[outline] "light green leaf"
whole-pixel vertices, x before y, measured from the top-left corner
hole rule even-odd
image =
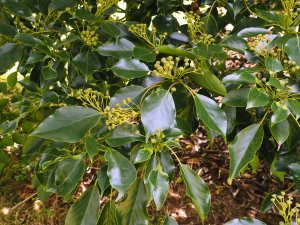
[[[271,106],[272,112],[273,110],[273,115],[271,117],[271,127],[275,125],[275,124],[280,122],[286,119],[287,119],[290,114],[290,113],[289,109],[285,106],[283,106],[278,102],[273,102]]]
[[[107,150],[104,156],[106,161],[107,161],[108,166],[107,175],[108,175],[111,186],[119,192],[119,194],[116,200],[120,200],[126,193],[132,185],[136,179],[137,175],[136,170],[133,164],[124,156],[120,153],[115,150],[111,149]]]
[[[71,207],[68,212],[65,223],[65,225],[95,225],[97,221],[98,216],[99,204],[100,202],[98,188],[95,184],[93,187],[89,187]]]
[[[75,156],[67,158],[63,160],[58,164],[55,174],[55,184],[57,188],[57,194],[64,196],[68,194],[75,188],[82,177],[85,171],[85,164],[83,160],[83,155],[77,155],[79,156]]]
[[[122,38],[120,39],[114,43],[113,42],[107,43],[106,43],[103,45],[98,47],[97,50],[98,53],[104,56],[112,56],[116,58],[128,58],[132,57],[133,51],[133,50],[135,46],[133,43],[128,40],[124,38]]]
[[[290,60],[295,61],[298,66],[300,66],[300,36],[299,36],[292,38],[288,40],[285,46],[285,50]]]
[[[132,149],[131,154],[131,161],[134,163],[140,163],[149,160],[153,153],[153,147],[151,143],[145,143],[145,144],[141,146],[139,145],[135,148]]]
[[[247,218],[243,218],[241,219],[235,219],[230,221],[225,224],[226,225],[267,225],[261,221],[256,219]]]
[[[285,142],[289,136],[290,132],[289,123],[287,119],[283,120],[284,121],[279,122],[272,126],[270,126],[270,130],[272,134],[272,135],[278,144],[279,146]]]
[[[96,125],[99,120],[101,116],[98,111],[93,109],[84,107],[76,106],[66,106],[56,110],[53,114],[44,120],[31,135],[46,139],[71,143],[74,143],[79,141],[85,136],[88,131]]]
[[[271,73],[275,73],[279,72],[283,70],[283,67],[281,63],[277,58],[267,57],[265,60],[265,65],[269,72]]]
[[[139,179],[135,181],[135,182],[130,189],[125,199],[118,205],[117,212],[118,224],[121,225],[148,225],[149,223],[148,215],[146,211],[147,200],[145,187],[143,182]]]
[[[228,93],[223,99],[222,102],[227,105],[229,106],[236,107],[246,107],[247,105],[248,97],[250,89],[248,88],[242,88],[238,89],[234,89],[229,92]]]
[[[16,72],[12,73],[7,77],[7,83],[8,87],[13,88],[17,83],[17,79],[18,73]]]
[[[97,225],[117,225],[116,211],[116,207],[114,202],[111,200],[107,202],[101,212],[99,219],[97,223]]]
[[[134,59],[121,59],[118,63],[111,68],[114,73],[118,76],[125,79],[131,79],[143,77],[147,75],[149,71],[149,69],[146,64],[143,63],[138,60]]]
[[[202,224],[204,224],[204,221],[208,214],[210,207],[211,199],[211,195],[209,191],[209,189],[207,185],[201,177],[196,174],[196,172],[191,169],[188,165],[180,164],[180,169],[182,177],[186,187],[186,192],[187,194],[191,199],[201,220]]]
[[[147,97],[144,101],[141,110],[141,119],[145,130],[146,136],[146,140],[153,134],[157,132],[157,128],[163,131],[174,126],[176,122],[175,118],[176,118],[175,104],[172,96],[167,90],[161,89],[154,92]]]
[[[157,169],[152,171],[149,176],[149,180],[152,186],[153,186],[152,193],[153,199],[157,208],[157,210],[160,210],[162,208],[165,201],[167,197],[169,190],[168,174],[164,173],[161,169],[160,167]]]
[[[288,99],[288,107],[293,115],[295,116],[297,120],[300,118],[300,101],[299,101],[295,99]]]
[[[153,52],[153,50],[147,48],[141,47],[135,47],[133,50],[133,54],[134,58],[138,59],[142,61],[150,62],[154,62],[156,60],[156,56]]]
[[[138,141],[144,141],[144,137],[139,134],[139,127],[138,125],[128,124],[124,124],[117,127],[108,134],[106,138],[106,143],[113,147],[116,147],[124,145],[124,144],[133,142]]]
[[[0,134],[3,135],[13,132],[18,126],[18,125],[20,118],[18,118],[16,119],[11,121],[7,121],[1,124],[0,127]]]
[[[205,96],[204,95],[196,94],[194,99],[196,108],[197,118],[202,121],[203,121],[206,126],[220,134],[225,138],[226,134],[227,126],[227,120],[226,115],[222,109],[218,106],[216,102],[212,100],[212,99]]]
[[[252,37],[256,36],[260,34],[268,34],[271,32],[267,29],[258,27],[248,27],[246,28],[242,29],[244,30],[239,31],[237,35],[240,37],[244,38],[247,37]]]
[[[228,183],[231,184],[232,180],[238,176],[241,170],[251,162],[254,158],[257,151],[260,147],[262,143],[264,135],[263,127],[259,124],[254,124],[247,127],[238,133],[235,138],[229,146],[230,162],[230,174],[228,179]]]
[[[267,85],[273,86],[274,87],[278,89],[282,89],[283,88],[280,82],[276,77],[270,76],[269,81],[268,80]]]
[[[263,92],[257,88],[251,88],[249,92],[248,97],[247,105],[246,109],[261,107],[265,106],[269,103],[270,99],[270,97],[264,92]]]

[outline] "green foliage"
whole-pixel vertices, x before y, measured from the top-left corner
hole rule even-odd
[[[299,192],[300,86],[299,1],[207,1],[192,13],[193,7],[182,2],[161,0],[141,1],[127,0],[120,8],[118,0],[63,0],[51,0],[47,3],[31,0],[0,0],[0,6],[0,124],[1,146],[11,146],[16,142],[23,145],[23,157],[36,163],[35,172],[38,189],[71,199],[82,179],[91,166],[101,165],[94,182],[70,208],[65,224],[152,224],[151,218],[147,213],[147,208],[153,201],[158,211],[164,206],[176,169],[184,181],[187,192],[203,224],[209,212],[211,198],[209,189],[201,177],[186,165],[182,165],[173,148],[181,148],[177,140],[180,135],[189,135],[200,125],[204,127],[211,137],[221,136],[229,143],[230,165],[229,184],[251,165],[258,164],[259,158],[269,162],[273,174],[280,173],[294,180],[294,190]],[[0,151],[0,173],[10,163],[5,151]],[[264,224],[258,220],[241,219],[231,221],[226,224]],[[230,56],[237,53],[241,55],[240,65],[230,65]],[[168,215],[158,219],[163,224],[178,224]],[[110,198],[98,216],[99,198]],[[185,13],[184,24],[173,16],[173,12]],[[227,24],[233,24],[233,31],[224,29]],[[268,155],[262,150],[260,146],[268,146]],[[221,6],[227,10],[225,15],[219,10]],[[13,66],[15,71],[9,71]]]

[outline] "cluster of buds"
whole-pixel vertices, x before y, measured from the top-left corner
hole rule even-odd
[[[250,50],[252,50],[255,54],[264,56],[265,57],[269,56],[270,55],[275,57],[279,56],[278,55],[281,51],[281,49],[275,49],[277,50],[271,49],[270,49],[269,45],[271,41],[271,39],[267,37],[267,35],[260,34],[255,37],[248,38],[248,43],[247,43]]]
[[[300,204],[298,203],[294,204],[293,201],[293,197],[291,196],[286,196],[286,193],[282,191],[280,195],[273,194],[272,197],[271,201],[272,201],[274,206],[277,210],[278,213],[283,217],[284,221],[284,222],[279,223],[285,225],[292,224],[292,221],[295,220],[296,224],[300,223],[300,219],[298,216],[300,209]]]
[[[289,60],[285,60],[283,61],[285,65],[285,66],[288,70],[289,71],[293,73],[295,73],[300,72],[300,66],[297,65],[295,61]]]
[[[90,88],[88,88],[84,90],[81,89],[76,91],[72,93],[72,96],[78,99],[82,102],[82,105],[87,107],[89,106],[95,109],[101,113],[103,113],[103,110],[102,110],[105,98],[103,94],[97,91]]]
[[[98,0],[96,1],[97,5],[97,9],[96,14],[97,16],[101,15],[104,11],[108,9],[114,5],[118,4],[119,1],[117,0]]]
[[[0,34],[0,46],[4,44],[9,42],[9,37],[4,35]]]
[[[290,18],[295,19],[298,17],[299,17],[300,9],[300,1],[298,0],[282,0],[281,3],[282,1],[282,5],[284,9],[284,11],[282,12],[278,12],[276,13],[281,14],[283,13],[289,15]]]
[[[158,128],[156,131],[156,133],[151,136],[150,141],[154,148],[154,150],[161,150],[161,144],[164,142],[165,138],[166,138],[164,133]]]
[[[92,28],[88,27],[87,30],[84,30],[80,32],[80,35],[81,39],[85,45],[86,43],[86,45],[91,47],[93,46],[97,46],[98,44],[99,36],[100,35],[96,33],[96,31],[90,29]]]
[[[14,21],[14,25],[21,31],[25,33],[29,33],[31,30],[32,29],[28,27],[23,23],[25,22],[20,21],[20,20],[17,16]]]
[[[152,72],[154,76],[161,77],[173,80],[177,80],[182,78],[185,75],[191,71],[191,66],[192,60],[185,58],[183,63],[179,62],[182,60],[178,57],[174,58],[171,56],[166,57],[168,58],[163,57],[160,61],[156,61],[155,66],[154,64],[155,70],[152,71]],[[182,66],[179,65],[182,64]]]
[[[191,37],[193,43],[196,44],[201,43],[206,44],[210,44],[214,42],[215,42],[215,40],[212,36],[212,35],[206,33],[204,25],[206,24],[201,20],[201,17],[197,14],[193,12],[187,12],[185,15],[186,21],[187,19],[188,29],[189,33]]]
[[[126,123],[127,124],[136,124],[139,120],[140,113],[139,112],[135,106],[133,109],[132,105],[135,105],[130,98],[125,98],[122,103],[125,107],[121,106],[120,104],[116,104],[115,106],[111,108],[108,105],[104,110],[104,114],[106,117],[106,123],[108,130],[112,130],[116,127]]]
[[[128,30],[140,39],[145,42],[146,42],[146,44],[153,48],[157,47],[163,44],[164,41],[167,35],[167,33],[166,32],[157,36],[157,31],[155,27],[153,27],[151,31],[152,32],[148,31],[148,28],[146,24],[134,24],[129,26]]]

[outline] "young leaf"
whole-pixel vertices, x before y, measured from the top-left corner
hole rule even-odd
[[[29,135],[36,136],[41,138],[64,142],[73,143],[80,141],[86,134],[89,130],[95,126],[101,117],[98,111],[93,109],[84,107],[76,106],[66,106],[56,110],[53,114],[44,120],[37,128],[34,132]]]
[[[195,97],[195,102],[197,117],[198,119],[203,121],[206,126],[220,134],[225,138],[226,134],[227,126],[227,120],[226,115],[218,105],[212,99],[205,96],[204,95],[196,94]]]
[[[267,94],[256,88],[251,88],[249,92],[248,97],[247,105],[246,109],[261,107],[265,106],[269,103],[270,99],[270,98]]]
[[[67,158],[61,161],[58,165],[55,174],[55,183],[57,187],[57,193],[60,195],[64,196],[70,193],[77,185],[79,181],[82,177],[85,171],[85,164],[83,160],[83,155],[77,155],[79,156],[75,156]]]
[[[98,188],[95,184],[93,187],[90,187],[86,190],[69,210],[66,218],[65,225],[95,225],[97,221],[98,216],[99,202],[99,195]]]
[[[241,219],[235,219],[230,221],[225,224],[226,225],[267,225],[261,221],[256,219],[247,218],[243,218]]]
[[[136,179],[137,175],[136,170],[133,164],[125,157],[120,153],[115,150],[111,149],[110,149],[108,150],[107,150],[104,156],[106,161],[107,161],[108,166],[107,175],[108,175],[111,186],[119,192],[119,194],[117,198],[117,200],[121,199],[132,185]]]
[[[204,221],[207,216],[208,213],[210,208],[211,196],[209,189],[207,185],[201,177],[196,174],[196,172],[191,169],[188,165],[180,164],[180,169],[182,177],[186,187],[186,192],[187,194],[191,199],[201,220],[202,224],[204,224]]]
[[[145,99],[142,106],[141,111],[141,119],[145,130],[146,136],[146,140],[153,134],[157,132],[157,128],[163,131],[174,126],[176,122],[175,118],[176,118],[175,104],[172,96],[167,90],[161,89],[154,92]]]
[[[107,202],[101,212],[100,216],[98,220],[97,225],[117,225],[116,211],[116,207],[114,202],[111,200]]]
[[[288,120],[286,119],[280,122],[279,122],[272,126],[270,126],[270,130],[272,134],[272,135],[278,144],[279,146],[285,142],[289,136],[290,131],[289,124]]]
[[[139,179],[137,179],[128,192],[128,193],[125,199],[121,202],[120,203],[117,209],[117,214],[118,224],[125,225],[147,225],[149,222],[148,215],[146,211],[147,200],[145,187],[143,182]]]
[[[152,195],[158,211],[159,210],[162,208],[165,201],[167,197],[169,190],[169,188],[168,175],[161,170],[161,168],[157,168],[159,169],[154,170],[150,173],[149,178],[150,182],[153,187],[152,191]]]
[[[134,59],[121,59],[118,63],[111,68],[114,73],[118,76],[125,79],[131,79],[143,77],[147,75],[149,71],[149,69],[146,64],[143,63],[138,60]]]
[[[233,179],[237,177],[242,169],[250,162],[254,159],[256,152],[260,147],[262,143],[263,139],[264,133],[263,127],[259,124],[254,124],[247,127],[238,133],[233,141],[229,146],[230,162],[230,174],[228,179],[228,183],[231,183]]]

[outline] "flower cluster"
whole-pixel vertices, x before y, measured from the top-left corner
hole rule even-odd
[[[248,43],[247,43],[250,50],[252,50],[255,54],[260,55],[261,55],[264,57],[271,56],[280,58],[280,53],[281,55],[282,51],[280,48],[270,48],[270,44],[271,40],[267,35],[260,34],[255,37],[248,38]]]
[[[298,0],[282,0],[282,5],[284,9],[284,10],[283,14],[284,13],[288,15],[289,15],[290,18],[295,19],[298,17],[299,17],[300,9],[300,1]],[[280,13],[282,12],[277,12]]]
[[[295,73],[300,72],[300,66],[296,65],[296,62],[291,60],[285,60],[283,61],[285,65],[285,66],[288,70],[290,72]]]
[[[285,192],[281,192],[281,195],[279,195],[273,194],[272,197],[271,201],[272,201],[274,206],[279,214],[280,215],[283,217],[284,221],[279,224],[290,225],[291,225],[294,218],[295,218],[296,224],[300,223],[300,219],[298,216],[298,214],[300,210],[300,204],[296,202],[295,206],[293,202],[293,197],[289,196],[287,197]]]
[[[14,25],[21,31],[25,33],[28,33],[32,30],[23,23],[25,22],[20,21],[20,20],[17,16],[14,21]]]
[[[88,88],[84,90],[81,89],[76,91],[72,93],[72,96],[78,99],[82,102],[84,106],[89,106],[95,109],[101,113],[103,113],[103,108],[105,97],[103,94],[97,91],[90,88]]]
[[[97,8],[96,15],[98,16],[100,15],[106,10],[114,5],[118,4],[119,1],[117,0],[97,0]]]
[[[155,70],[152,71],[152,72],[154,76],[161,77],[173,80],[177,80],[182,78],[185,75],[191,71],[191,68],[190,68],[192,60],[185,58],[183,63],[181,63],[181,59],[178,57],[175,58],[171,56],[166,57],[168,58],[163,57],[160,61],[156,61],[155,66],[154,64]]]
[[[188,30],[191,37],[193,43],[196,44],[201,43],[206,44],[210,44],[214,42],[215,42],[215,40],[212,36],[212,35],[206,33],[204,25],[206,24],[202,21],[200,16],[195,13],[191,12],[189,12],[185,14],[185,17],[187,21],[188,26]]]
[[[167,33],[164,33],[157,36],[157,31],[155,27],[153,27],[151,32],[147,30],[149,29],[148,28],[146,24],[132,24],[134,25],[130,25],[128,30],[140,39],[145,42],[146,42],[146,44],[153,48],[157,47],[163,44],[164,41],[167,35]]]
[[[111,130],[118,126],[119,126],[126,123],[127,124],[134,124],[138,122],[140,114],[137,108],[130,98],[125,98],[122,103],[125,107],[121,106],[120,104],[116,104],[115,106],[111,108],[108,105],[104,110],[104,115],[107,117],[106,124],[109,130]]]
[[[80,35],[81,39],[85,45],[86,44],[88,46],[93,47],[91,46],[96,46],[98,45],[99,35],[99,34],[95,33],[97,32],[93,30],[89,27],[88,26],[87,30],[84,30],[80,32]]]

